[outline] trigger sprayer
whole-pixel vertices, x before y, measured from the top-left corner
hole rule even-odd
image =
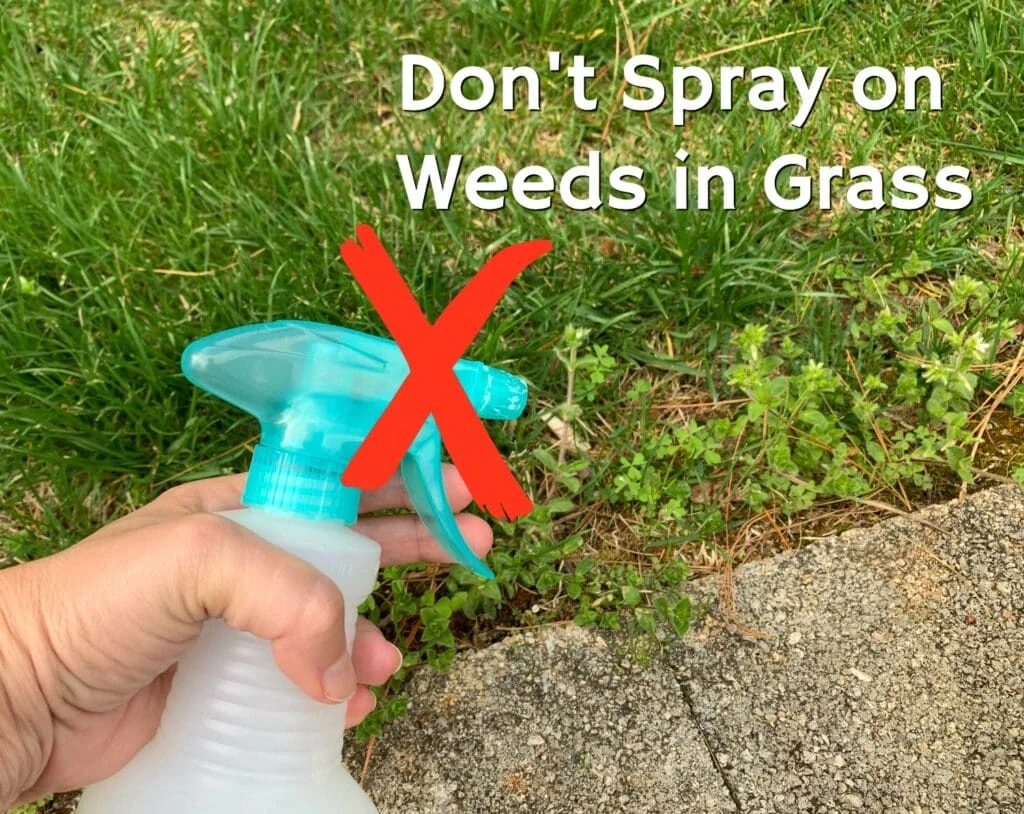
[[[334,580],[344,595],[347,642],[353,641],[357,608],[372,591],[379,562],[379,545],[349,528],[357,514],[360,492],[341,483],[345,468],[410,371],[401,351],[393,341],[334,326],[300,321],[283,321],[231,329],[193,342],[183,353],[182,368],[191,382],[258,418],[261,430],[242,497],[243,509],[223,512],[224,516],[314,565]],[[273,659],[269,643],[214,620],[205,623],[197,644],[179,664],[157,735],[122,771],[84,791],[78,814],[182,814],[267,814],[292,811],[313,814],[375,814],[376,808],[340,763],[346,705],[328,706],[309,698],[281,673]],[[451,557],[482,576],[493,576],[463,540],[447,503],[442,480],[440,435],[429,417],[401,462],[401,475],[415,510]],[[526,386],[520,379],[477,362],[460,360],[453,370],[481,418],[510,419],[520,416],[526,402]]]

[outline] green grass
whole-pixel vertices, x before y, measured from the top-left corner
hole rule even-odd
[[[0,474],[1,547],[13,558],[50,554],[176,482],[244,468],[255,430],[253,421],[191,388],[179,372],[179,353],[191,339],[238,324],[286,317],[325,321],[378,332],[382,327],[336,254],[360,222],[373,223],[431,318],[497,247],[548,236],[555,249],[518,279],[472,348],[472,355],[528,377],[534,395],[526,418],[494,432],[541,507],[531,521],[499,529],[497,585],[478,586],[461,572],[394,570],[385,579],[373,612],[414,651],[437,662],[499,621],[512,626],[560,616],[613,624],[621,607],[634,607],[643,628],[657,612],[684,628],[688,607],[671,592],[683,576],[676,552],[696,566],[757,552],[773,529],[804,517],[884,503],[902,508],[945,494],[971,472],[971,410],[1013,373],[1013,329],[1024,313],[1021,222],[1024,29],[1015,3],[981,0],[932,3],[819,1],[653,4],[511,0],[480,2],[113,3],[8,3],[0,20]],[[600,147],[608,166],[634,162],[647,170],[648,204],[637,212],[479,212],[459,199],[448,212],[410,212],[393,156],[461,152],[471,164],[545,164],[558,173]],[[788,126],[792,112],[758,113],[741,103],[729,114],[695,115],[685,129],[672,129],[667,113],[611,112],[629,33],[668,64],[810,27],[813,31],[744,47],[702,65],[831,66],[825,96],[802,131]],[[967,165],[976,202],[961,212],[776,211],[757,192],[766,163],[785,152],[804,152],[816,163]],[[601,103],[594,114],[574,110],[561,81],[546,75],[542,113],[463,113],[447,103],[421,115],[400,112],[399,55],[418,50],[448,66],[529,64],[542,69],[554,49],[585,55],[603,71],[592,86]],[[860,113],[843,92],[857,70],[867,65],[938,65],[945,81],[943,111]],[[731,165],[739,175],[737,212],[674,212],[668,175],[680,146],[698,163]],[[547,409],[569,416],[591,451],[563,456],[540,416]],[[991,344],[984,352],[967,341],[976,331]],[[569,367],[574,368],[573,407],[566,406]]]

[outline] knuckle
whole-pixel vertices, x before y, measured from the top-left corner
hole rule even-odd
[[[222,516],[210,513],[195,513],[187,516],[178,521],[183,540],[197,554],[208,554],[212,551],[232,542],[237,536],[234,532],[236,524]]]
[[[166,504],[184,511],[190,511],[196,509],[195,492],[195,485],[192,483],[183,483],[172,487],[161,494],[153,501],[153,504],[161,505]]]
[[[178,556],[186,568],[186,573],[195,575],[197,579],[202,579],[204,575],[217,574],[230,569],[230,562],[239,555],[233,553],[241,538],[238,533],[238,528],[232,521],[218,515],[207,513],[199,513],[186,516],[177,521],[174,535]]]
[[[417,517],[413,516],[408,519],[410,535],[415,542],[415,547],[420,560],[429,560],[437,558],[436,549],[439,543],[426,525]]]
[[[175,572],[180,575],[178,580],[180,599],[186,617],[194,621],[222,615],[229,603],[229,592],[226,588],[232,581],[224,578],[231,570],[231,549],[239,539],[231,521],[214,514],[200,513],[186,516],[176,521],[173,535]]]
[[[309,575],[309,583],[306,587],[306,596],[302,616],[303,627],[312,632],[325,632],[343,625],[345,613],[344,601],[341,592],[334,583],[324,575],[318,572]]]

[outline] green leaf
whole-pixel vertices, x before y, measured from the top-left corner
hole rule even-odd
[[[642,596],[639,590],[634,585],[626,585],[621,588],[622,599],[624,603],[629,606],[634,606],[639,605],[642,600]]]
[[[598,612],[591,608],[587,607],[579,610],[574,618],[574,621],[577,625],[584,626],[592,624],[598,620]]]
[[[549,471],[557,471],[559,466],[555,457],[548,449],[542,448],[537,448],[533,450],[534,457]]]
[[[566,497],[555,497],[548,501],[544,506],[550,514],[556,514],[564,513],[570,511],[574,508],[574,504],[572,500]]]
[[[554,570],[546,570],[541,574],[536,583],[537,590],[546,595],[554,591],[562,583],[562,575],[558,572]]]
[[[656,621],[654,615],[650,611],[638,610],[634,618],[635,626],[642,632],[652,635],[656,633]]]
[[[691,617],[691,605],[689,597],[685,597],[674,605],[669,616],[669,620],[678,636],[683,637],[688,630]]]
[[[600,617],[600,627],[607,629],[618,629],[620,626],[619,614],[614,611],[604,611]]]
[[[563,475],[558,479],[564,487],[573,494],[579,493],[581,486],[581,482],[579,478],[571,475]]]

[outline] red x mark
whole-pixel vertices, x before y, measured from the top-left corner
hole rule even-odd
[[[433,415],[447,449],[477,504],[493,515],[512,520],[530,513],[533,505],[504,462],[453,371],[453,366],[480,330],[510,284],[521,271],[552,248],[549,240],[530,241],[507,247],[492,257],[455,297],[432,326],[371,226],[359,225],[356,231],[358,243],[350,239],[340,246],[340,255],[378,312],[406,358],[411,371],[346,468],[342,480],[345,485],[366,489],[381,487],[395,469],[429,415]]]

